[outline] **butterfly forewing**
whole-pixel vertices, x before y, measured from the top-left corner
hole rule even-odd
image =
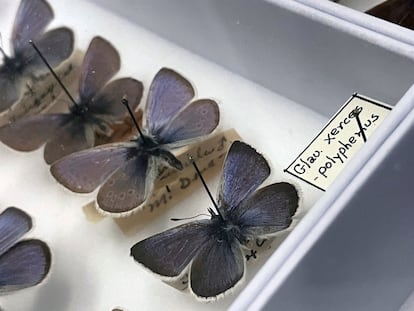
[[[0,256],[19,240],[20,238],[32,228],[32,221],[29,215],[19,209],[13,207],[9,207],[0,214]]]
[[[244,256],[239,244],[236,240],[228,240],[224,238],[217,240],[210,236],[210,240],[205,243],[196,256],[191,265],[190,274],[190,289],[197,297],[207,299],[214,298],[226,292],[235,286],[243,278],[244,272]]]
[[[12,37],[12,44],[14,49],[15,55],[21,53],[25,49],[30,49],[29,40],[35,40],[43,33],[46,27],[53,19],[53,12],[49,4],[43,0],[22,0],[18,9],[13,28]]]
[[[111,82],[102,89],[91,101],[89,105],[89,110],[93,113],[101,116],[107,120],[121,120],[127,115],[127,111],[124,106],[119,103],[124,96],[127,100],[132,111],[135,111],[139,104],[142,96],[143,86],[140,81],[130,78],[121,78],[123,79],[118,79]]]
[[[52,174],[59,182],[72,191],[80,193],[88,193],[93,191],[118,169],[124,164],[131,149],[130,143],[120,143],[116,144],[105,145],[91,149],[75,153],[60,160],[52,165],[50,170]]]
[[[239,205],[239,203],[256,190],[270,174],[270,168],[267,162],[262,155],[257,152],[254,148],[242,142],[236,141],[231,146],[224,163],[218,196],[218,205],[222,210],[224,214],[231,211],[231,210]]]
[[[0,293],[4,293],[13,290],[17,290],[35,285],[42,281],[49,271],[51,260],[51,256],[49,248],[44,242],[37,240],[28,240],[17,243],[7,251],[7,252],[0,256]]]
[[[93,98],[102,88],[120,69],[120,57],[116,49],[106,40],[100,37],[94,37],[91,42],[88,48],[83,61],[81,73],[79,90],[82,103],[83,102],[87,102]]]
[[[197,221],[179,226],[148,238],[135,244],[131,249],[131,255],[136,261],[160,276],[174,278],[180,275],[199,251],[210,238],[207,233],[209,225],[208,221]]]
[[[159,136],[159,133],[162,129],[194,96],[194,90],[190,83],[183,77],[173,70],[166,68],[162,68],[155,76],[149,90],[147,108],[145,117],[147,126],[149,133],[155,136]]]
[[[181,111],[163,128],[159,134],[160,139],[160,143],[165,144],[178,143],[176,142],[184,141],[209,134],[217,127],[220,117],[218,104],[214,101],[209,99],[202,99],[193,102],[187,106]]]
[[[289,227],[292,221],[292,217],[295,213],[298,206],[298,194],[296,189],[293,185],[283,182],[269,185],[258,190],[253,195],[242,202],[238,207],[233,209],[231,213],[231,217],[236,222],[242,233],[245,237],[253,238],[275,233]]]
[[[41,114],[43,115],[30,116],[16,121],[0,128],[0,141],[12,148],[21,151],[31,151],[37,149],[54,136],[56,132],[60,130],[70,119],[67,114]]]

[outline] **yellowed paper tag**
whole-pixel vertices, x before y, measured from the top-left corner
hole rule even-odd
[[[354,94],[317,136],[293,162],[285,171],[318,188],[325,191],[329,186],[346,166],[351,158],[358,152],[365,142],[383,121],[390,112],[392,107],[358,94]]]
[[[0,114],[0,126],[13,122],[23,117],[38,114],[49,110],[57,100],[61,98],[67,101],[70,100],[62,96],[66,96],[59,84],[50,72],[49,72],[31,79],[28,79],[25,86],[24,85],[23,93],[20,99],[8,109],[4,111]],[[78,93],[78,84],[81,64],[83,59],[83,52],[76,50],[71,57],[54,69],[56,73],[68,90],[73,94]]]
[[[204,177],[207,180],[221,171],[225,156],[232,142],[236,140],[240,140],[240,136],[233,128],[224,132],[220,132],[209,138],[198,143],[193,144],[179,150],[177,157],[184,165],[184,169],[179,171],[165,167],[159,168],[159,176],[155,182],[153,194],[143,209],[128,217],[114,219],[122,231],[127,235],[133,234],[140,230],[140,228],[148,224],[149,221],[162,213],[167,209],[180,201],[188,195],[195,189],[202,186],[195,171],[188,159],[188,154],[194,158]],[[83,207],[86,218],[94,224],[104,218],[94,208],[96,203],[93,201]]]

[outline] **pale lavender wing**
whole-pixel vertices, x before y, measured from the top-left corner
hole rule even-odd
[[[39,240],[26,240],[16,244],[0,257],[0,293],[3,293],[33,286],[41,282],[49,272],[51,263],[51,255],[50,250],[46,243]]]
[[[267,162],[262,155],[249,145],[239,141],[234,141],[229,150],[224,163],[218,196],[218,205],[222,210],[224,214],[230,213],[232,209],[238,206],[240,202],[246,198],[257,189],[270,174],[270,168]]]
[[[169,144],[196,138],[211,133],[218,125],[220,117],[218,104],[214,101],[209,99],[202,99],[193,102],[182,110],[163,128],[159,134],[159,142],[162,144]]]
[[[82,104],[90,101],[103,87],[120,69],[120,58],[119,54],[112,44],[103,38],[98,36],[93,38],[88,48],[83,61],[79,85],[79,91]]]
[[[16,73],[10,72],[2,66],[0,69],[0,112],[5,110],[12,106],[19,98],[21,89],[21,82],[22,80],[20,75]]]
[[[47,32],[42,36],[37,39],[33,40],[40,52],[52,67],[55,67],[68,58],[72,54],[74,46],[74,35],[72,30],[66,27],[62,27]],[[27,74],[37,74],[49,71],[47,67],[35,50],[30,44],[25,50],[23,50],[19,56],[19,61],[25,64],[24,72]]]
[[[21,151],[32,151],[40,147],[50,139],[70,120],[69,115],[65,114],[42,114],[40,115],[32,116],[21,119],[0,128],[0,141],[13,149]]]
[[[269,185],[260,189],[251,196],[245,200],[236,208],[232,210],[231,217],[234,223],[238,225],[243,235],[252,239],[257,237],[274,233],[289,227],[292,221],[292,217],[297,210],[299,197],[296,188],[291,184],[284,182]]]
[[[89,105],[89,110],[94,114],[103,116],[107,120],[122,120],[128,113],[125,106],[120,103],[124,96],[128,99],[128,102],[132,111],[135,111],[139,104],[142,97],[143,90],[143,86],[140,81],[130,78],[121,78],[111,82],[102,89],[91,101]]]
[[[186,79],[176,72],[167,68],[162,68],[155,76],[150,87],[148,96],[145,119],[146,121],[146,126],[150,134],[158,137],[161,130],[194,96],[194,90],[191,84]]]
[[[132,149],[127,143],[121,143],[117,144],[112,144],[104,145],[87,150],[74,153],[59,160],[52,165],[50,169],[52,174],[56,180],[71,191],[79,193],[88,193],[93,191],[113,174],[116,170],[125,165],[126,162]]]
[[[20,53],[24,50],[33,48],[29,44],[29,40],[35,40],[42,34],[47,26],[53,20],[53,11],[49,4],[43,0],[22,0],[19,6],[13,28],[12,37],[11,41],[14,49],[15,55]]]
[[[136,261],[155,273],[161,276],[172,278],[179,276],[189,264],[191,261],[210,238],[208,234],[210,225],[209,221],[196,221],[181,225],[150,237],[137,243],[131,247],[130,254]]]
[[[54,136],[46,143],[44,151],[44,158],[47,164],[51,164],[69,154],[90,148],[94,146],[95,136],[93,127],[89,124],[85,124],[82,120],[71,120],[66,125],[56,132]]]
[[[26,233],[32,228],[32,221],[30,216],[23,211],[17,208],[13,207],[9,207],[0,214],[0,256],[8,250],[12,246]]]
[[[132,212],[147,199],[149,182],[148,179],[153,175],[149,170],[149,158],[147,155],[133,156],[125,165],[108,178],[108,179],[99,190],[97,197],[98,206],[103,212],[114,214],[120,214],[128,212]]]
[[[190,289],[197,297],[205,299],[211,299],[225,293],[234,287],[242,280],[244,273],[244,257],[239,242],[235,239],[230,239],[226,236],[217,236],[211,236],[209,241],[204,245],[196,256],[190,267],[189,285]]]

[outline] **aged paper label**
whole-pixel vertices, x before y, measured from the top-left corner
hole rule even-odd
[[[316,137],[285,171],[318,188],[324,192],[346,166],[351,158],[357,153],[371,135],[391,111],[391,107],[387,105],[358,94],[354,94],[340,110],[336,114]]]
[[[54,104],[61,99],[65,102],[64,106],[67,107],[67,103],[69,100],[59,84],[50,72],[46,73],[27,80],[23,88],[21,98],[8,109],[0,113],[0,126],[6,125],[8,123],[13,122],[23,117],[38,114],[49,110],[53,106],[59,106]],[[78,84],[81,64],[83,59],[83,51],[75,50],[71,57],[54,69],[56,73],[71,94],[75,94],[78,93]]]

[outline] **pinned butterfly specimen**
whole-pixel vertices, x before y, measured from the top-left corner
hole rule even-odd
[[[217,204],[213,201],[216,210],[209,208],[210,218],[181,225],[155,235],[137,243],[131,249],[131,255],[140,264],[163,278],[173,280],[179,278],[189,269],[189,289],[199,300],[211,300],[219,298],[240,283],[245,273],[245,261],[242,249],[250,241],[269,236],[289,227],[298,206],[298,193],[294,186],[286,182],[276,183],[257,189],[270,174],[270,168],[263,156],[258,153],[250,146],[244,143],[236,141],[231,146],[225,160],[218,195]]]
[[[0,50],[3,55],[3,63],[0,67],[0,112],[5,110],[18,100],[21,94],[25,79],[31,78],[35,75],[45,73],[47,68],[37,56],[36,53],[30,45],[29,40],[35,41],[44,55],[48,58],[52,67],[55,67],[66,59],[72,54],[74,43],[74,37],[73,33],[70,29],[63,27],[44,32],[47,26],[53,20],[53,11],[47,2],[43,0],[22,0],[18,9],[11,37],[12,55],[8,57],[2,49]]]
[[[32,228],[32,222],[31,217],[21,210],[14,207],[9,207],[0,214],[0,294],[33,286],[39,283],[45,278],[49,271],[51,263],[51,254],[47,244],[39,240],[32,239],[19,241],[22,236]]]
[[[101,185],[97,197],[98,210],[102,212],[116,217],[128,215],[142,207],[152,191],[155,178],[160,164],[164,162],[177,169],[182,169],[182,163],[172,154],[170,150],[187,144],[200,137],[209,134],[217,127],[219,120],[219,109],[217,103],[209,99],[201,99],[190,102],[194,96],[194,89],[187,80],[172,69],[162,68],[156,75],[150,87],[146,108],[144,112],[144,126],[141,132],[136,122],[137,129],[142,134],[130,142],[109,144],[72,154],[58,161],[51,166],[51,173],[59,182],[72,191],[80,193],[88,193],[93,191]]]
[[[380,4],[365,12],[366,13],[402,26],[410,29],[414,29],[414,0],[387,0]]]
[[[45,114],[26,117],[0,128],[0,140],[11,148],[21,151],[31,151],[37,149],[46,143],[44,151],[44,160],[50,164],[63,157],[74,152],[93,147],[95,143],[95,133],[99,132],[109,136],[110,126],[112,122],[123,120],[127,113],[123,106],[119,104],[119,98],[126,96],[131,99],[131,103],[133,110],[137,107],[142,96],[143,87],[141,82],[131,78],[122,78],[106,83],[120,70],[120,58],[116,49],[107,41],[100,37],[94,37],[89,46],[82,63],[79,90],[79,98],[76,102],[72,97],[72,105],[67,113]]]

